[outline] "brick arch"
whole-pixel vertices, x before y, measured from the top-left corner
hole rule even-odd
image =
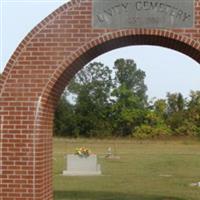
[[[0,81],[0,116],[1,124],[0,129],[1,133],[0,138],[1,145],[0,158],[0,192],[3,200],[9,199],[34,200],[52,200],[52,123],[54,108],[57,101],[64,88],[77,71],[92,59],[101,54],[116,48],[131,45],[156,45],[170,48],[181,52],[189,56],[200,63],[200,0],[196,0],[195,8],[196,12],[195,27],[190,29],[125,29],[121,30],[101,29],[91,29],[91,0],[74,0],[62,6],[44,20],[29,33],[19,46],[9,61],[3,73],[3,76]]]
[[[147,45],[160,46],[172,49],[180,52],[192,58],[200,64],[199,42],[177,34],[170,31],[166,31],[156,30],[153,32],[147,29],[141,30],[124,30],[107,33],[97,38],[82,46],[62,63],[60,67],[55,71],[50,80],[46,85],[49,89],[51,88],[51,92],[54,91],[53,94],[58,93],[58,98],[63,91],[69,81],[83,66],[96,57],[111,50],[127,46],[134,45]],[[45,88],[44,91],[48,93],[48,89]],[[51,85],[52,87],[48,87]]]

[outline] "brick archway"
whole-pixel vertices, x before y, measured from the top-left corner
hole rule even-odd
[[[0,118],[1,122],[0,129],[0,190],[0,195],[3,200],[52,200],[52,120],[56,103],[66,85],[76,72],[92,59],[101,54],[116,48],[131,45],[156,45],[170,48],[181,52],[189,56],[200,63],[200,0],[196,0],[195,9],[196,13],[195,22],[195,27],[191,29],[125,29],[121,30],[101,29],[91,29],[91,0],[75,0],[62,6],[44,20],[28,34],[16,50],[10,59],[3,73],[3,76],[0,81]]]

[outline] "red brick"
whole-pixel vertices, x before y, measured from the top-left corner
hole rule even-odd
[[[179,51],[189,56],[200,63],[200,0],[196,0],[196,8],[195,27],[188,29],[126,29],[121,30],[95,29],[91,29],[91,1],[74,0],[59,8],[32,30],[22,42],[16,50],[9,61],[3,73],[0,84],[0,120],[3,124],[1,132],[2,152],[1,158],[3,174],[0,175],[1,180],[1,194],[2,200],[53,200],[52,189],[52,120],[55,106],[64,88],[77,71],[92,58],[112,49],[126,45],[151,44],[171,48]],[[42,106],[39,113],[37,125],[35,119],[36,106],[40,95],[42,98]],[[89,52],[92,48],[93,52]]]

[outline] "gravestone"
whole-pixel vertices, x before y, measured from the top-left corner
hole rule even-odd
[[[101,175],[101,171],[100,166],[97,162],[97,156],[95,155],[91,155],[87,157],[83,157],[78,155],[70,154],[65,157],[66,159],[66,170],[63,171],[63,175],[68,176],[86,176]]]

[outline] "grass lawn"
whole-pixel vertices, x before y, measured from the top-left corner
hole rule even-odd
[[[57,200],[200,200],[200,187],[191,187],[190,183],[200,182],[200,141],[191,140],[161,141],[145,141],[123,140],[111,140],[63,139],[54,138],[54,151],[53,155],[54,159],[54,199]],[[74,148],[84,146],[89,148],[98,155],[98,161],[101,165],[103,175],[96,177],[65,177],[61,175],[62,171],[65,168],[64,157],[67,153],[74,153]],[[119,160],[113,160],[105,159],[103,155],[107,152],[107,147],[111,147],[113,152],[120,156]]]

